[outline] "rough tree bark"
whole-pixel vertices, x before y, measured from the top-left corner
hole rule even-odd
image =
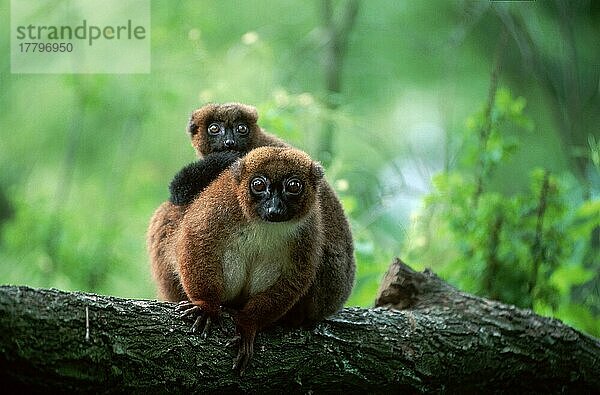
[[[417,273],[397,260],[390,267],[377,299],[378,308],[370,309],[349,308],[310,329],[275,328],[257,337],[254,357],[245,376],[240,379],[230,370],[236,349],[225,345],[234,332],[227,319],[229,334],[217,330],[206,340],[188,333],[190,323],[182,321],[174,311],[174,304],[144,300],[131,300],[85,293],[11,286],[0,286],[0,380],[3,384],[36,391],[109,393],[114,392],[153,393],[182,392],[363,392],[367,393],[488,391],[571,392],[596,392],[600,390],[600,341],[576,331],[557,320],[538,316],[531,312],[463,293],[443,282],[431,272]]]

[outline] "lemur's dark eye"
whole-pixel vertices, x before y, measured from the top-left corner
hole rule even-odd
[[[267,181],[262,177],[256,177],[251,180],[251,188],[252,192],[256,194],[260,194],[267,190]]]
[[[209,125],[207,130],[210,134],[215,135],[219,133],[220,132],[220,128],[218,124],[217,123],[213,123]]]
[[[302,183],[299,179],[295,178],[291,178],[286,182],[285,187],[285,192],[289,194],[296,195],[298,195],[302,190]]]
[[[248,133],[249,131],[248,126],[244,124],[240,124],[237,126],[237,130],[239,134],[244,135]]]

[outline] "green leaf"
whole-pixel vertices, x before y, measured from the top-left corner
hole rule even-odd
[[[594,271],[586,269],[579,265],[563,265],[556,268],[550,277],[549,282],[557,288],[562,295],[568,295],[572,287],[586,283],[594,277]]]

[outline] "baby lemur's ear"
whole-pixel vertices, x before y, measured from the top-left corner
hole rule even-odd
[[[258,121],[259,116],[256,107],[250,105],[244,104],[236,104],[238,107],[242,109],[245,114],[245,115],[249,117],[248,121],[255,123]]]
[[[190,116],[186,130],[189,135],[192,136],[196,134],[198,130],[198,126],[194,121],[194,116],[195,110]]]
[[[234,178],[234,179],[238,184],[241,180],[241,178],[243,170],[244,164],[244,160],[241,158],[237,160],[230,166],[230,170]]]
[[[321,164],[320,163],[315,161],[312,165],[312,175],[316,178],[314,179],[319,180],[323,178],[324,174],[324,170]]]

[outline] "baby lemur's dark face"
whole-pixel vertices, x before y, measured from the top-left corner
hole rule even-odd
[[[248,152],[252,144],[253,135],[260,131],[257,122],[257,113],[255,107],[234,103],[229,104],[209,104],[193,112],[189,123],[188,130],[191,136],[193,145],[199,154],[203,156],[210,153],[226,151]]]
[[[205,132],[206,134],[206,139],[209,146],[210,152],[219,152],[228,150],[241,151],[247,151],[250,129],[244,120],[240,119],[232,121],[211,120]]]
[[[319,164],[311,160],[309,156],[299,151],[290,149],[270,147],[263,147],[252,150],[244,159],[237,162],[231,167],[238,183],[238,197],[247,217],[268,222],[281,222],[304,218],[314,205],[323,174],[323,170]]]

